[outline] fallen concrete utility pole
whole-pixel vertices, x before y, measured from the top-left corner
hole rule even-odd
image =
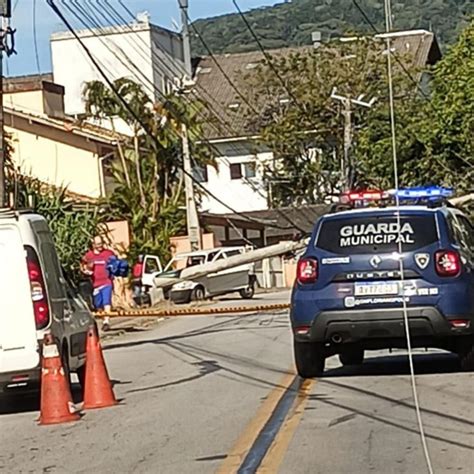
[[[470,201],[474,200],[474,193],[472,193],[467,195],[455,198],[450,199],[449,201],[454,205],[462,205]]]
[[[216,273],[231,268],[260,261],[265,259],[282,255],[305,248],[307,244],[307,240],[295,242],[286,242],[251,251],[219,261],[197,266],[186,268],[181,271],[180,277],[176,278],[158,277],[154,279],[155,288],[161,288],[170,286],[181,281],[191,280],[205,276],[211,273]]]

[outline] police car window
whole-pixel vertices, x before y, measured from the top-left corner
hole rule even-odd
[[[334,219],[324,221],[320,229],[316,247],[337,254],[347,254],[384,253],[398,251],[398,243],[401,242],[404,251],[411,251],[419,249],[436,242],[438,238],[435,219],[433,215],[406,216],[400,218],[400,228],[396,216],[385,216],[367,217],[362,215],[348,218]]]

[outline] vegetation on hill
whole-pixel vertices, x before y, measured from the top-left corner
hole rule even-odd
[[[245,15],[265,48],[276,48],[311,44],[313,31],[321,31],[323,41],[346,34],[357,32],[374,32],[351,0],[292,0],[292,1],[252,10]],[[393,0],[392,5],[393,24],[396,30],[416,29],[421,28],[435,32],[442,46],[454,43],[460,31],[467,25],[470,16],[474,14],[474,2],[470,0]],[[249,51],[258,49],[251,34],[239,15],[235,13],[207,19],[197,20],[194,24],[213,53],[231,53]],[[384,11],[383,2],[376,0],[357,0],[359,4],[379,31],[384,30]],[[198,36],[193,35],[193,53],[197,55],[209,55]]]

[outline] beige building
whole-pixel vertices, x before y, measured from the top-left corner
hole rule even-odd
[[[48,184],[67,187],[69,192],[91,199],[95,199],[106,196],[108,182],[105,161],[114,157],[115,141],[109,130],[87,124],[81,124],[64,114],[64,87],[52,82],[51,74],[42,76],[26,76],[6,79],[4,98],[5,130],[10,136],[10,142],[13,148],[12,160],[20,169],[23,174],[30,175]]]

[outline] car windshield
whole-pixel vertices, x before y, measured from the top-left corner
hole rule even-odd
[[[401,242],[404,251],[411,251],[419,249],[431,244],[437,240],[438,236],[434,214],[402,216],[400,222],[400,228],[396,217],[384,214],[370,217],[361,214],[339,219],[328,219],[322,223],[315,247],[337,254],[348,255],[352,254],[385,253],[398,251],[398,243]]]

